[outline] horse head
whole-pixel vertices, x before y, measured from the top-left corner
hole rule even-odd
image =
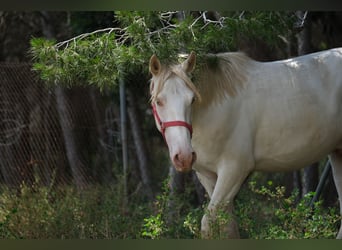
[[[150,90],[153,110],[157,128],[162,134],[168,147],[171,160],[177,171],[183,172],[187,172],[191,170],[193,164],[196,160],[196,154],[193,149],[191,143],[192,130],[191,119],[191,112],[192,104],[198,94],[195,90],[188,75],[193,71],[196,61],[196,56],[193,51],[186,60],[181,64],[173,66],[168,66],[162,65],[155,54],[150,58],[149,69],[152,75]]]

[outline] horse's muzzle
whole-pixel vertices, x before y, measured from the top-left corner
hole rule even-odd
[[[180,153],[176,154],[172,157],[172,161],[175,168],[178,172],[184,172],[184,173],[188,172],[192,170],[192,166],[195,162],[197,158],[197,156],[195,152],[190,152],[192,153],[186,154]]]

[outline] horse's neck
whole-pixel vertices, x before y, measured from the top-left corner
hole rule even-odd
[[[215,102],[205,106],[198,104],[199,105],[194,105],[192,115],[192,121],[195,132],[196,129],[200,131],[208,131],[208,129],[215,130],[218,128],[222,127],[227,130],[231,129],[232,123],[229,122],[229,120],[234,118],[239,110],[238,108],[241,98],[240,96],[233,97],[235,98],[228,97],[216,103]]]

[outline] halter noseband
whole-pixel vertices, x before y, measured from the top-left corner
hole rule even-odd
[[[190,134],[190,137],[192,137],[193,129],[192,130],[192,125],[184,121],[180,121],[178,120],[174,121],[162,122],[157,112],[155,104],[152,104],[152,109],[154,117],[157,122],[160,126],[161,132],[163,136],[165,141],[166,141],[165,136],[165,132],[166,128],[170,127],[181,126],[185,127],[189,130]]]

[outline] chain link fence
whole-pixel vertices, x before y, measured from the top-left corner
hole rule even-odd
[[[121,157],[118,116],[119,111],[112,99],[110,93],[103,95],[93,88],[58,89],[45,87],[31,68],[31,64],[23,63],[0,63],[0,185],[8,187],[18,188],[23,183],[30,185],[38,182],[43,185],[61,185],[66,184],[87,185],[91,183],[112,183],[115,176],[113,165],[120,165]],[[69,161],[73,159],[77,162],[76,166]]]

